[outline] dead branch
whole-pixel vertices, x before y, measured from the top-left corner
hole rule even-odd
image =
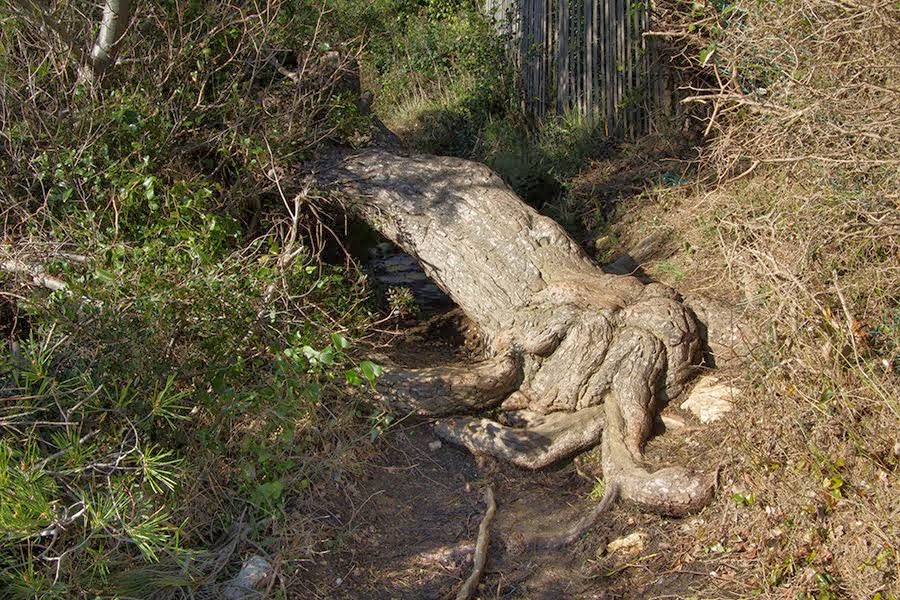
[[[30,264],[18,259],[8,259],[0,263],[0,270],[10,273],[30,276],[34,284],[47,288],[53,291],[67,290],[68,286],[65,282],[55,277],[46,274],[45,267],[41,264]]]
[[[129,0],[107,0],[104,4],[100,30],[91,52],[91,70],[90,77],[95,78],[100,77],[113,63],[122,39],[129,25],[133,9],[133,2]]]
[[[594,527],[601,516],[607,512],[613,505],[618,498],[619,492],[619,485],[615,482],[609,482],[600,503],[596,506],[586,515],[580,519],[571,527],[561,534],[549,538],[538,543],[539,547],[545,549],[556,549],[569,545],[577,540]]]

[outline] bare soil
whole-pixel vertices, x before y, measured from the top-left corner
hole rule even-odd
[[[530,472],[444,444],[439,447],[429,421],[406,419],[376,440],[362,474],[339,483],[322,500],[334,524],[331,550],[303,566],[303,575],[291,578],[290,598],[450,599],[470,572],[478,527],[485,510],[483,491],[486,484],[493,487],[497,504],[485,574],[478,589],[478,598],[573,599],[689,597],[699,589],[710,589],[709,569],[691,555],[695,531],[704,521],[695,517],[676,521],[642,513],[620,504],[588,535],[569,550],[540,550],[535,542],[566,529],[594,505],[590,494],[601,474],[596,451],[547,471]],[[391,350],[392,358],[415,366],[469,360],[478,342],[468,321],[453,311],[414,329]],[[690,457],[696,467],[714,469],[721,459],[723,427],[688,427],[654,439],[647,448],[647,456],[655,465],[675,464]],[[645,537],[643,548],[605,554],[608,542],[638,532]],[[731,587],[719,588],[719,597],[740,597]]]

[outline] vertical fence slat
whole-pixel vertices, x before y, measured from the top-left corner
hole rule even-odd
[[[631,45],[633,49],[633,75],[632,86],[635,97],[632,110],[633,126],[631,133],[632,138],[636,137],[641,130],[641,120],[643,101],[641,86],[641,72],[642,54],[640,48],[641,39],[640,18],[640,0],[632,0],[632,5],[630,9],[632,26],[632,36]]]
[[[509,56],[518,69],[525,110],[537,121],[553,111],[560,115],[570,111],[588,126],[604,125],[607,135],[634,137],[650,131],[653,113],[665,102],[666,86],[656,54],[656,40],[643,35],[651,26],[648,0],[611,0],[483,0],[484,10],[494,21],[500,32],[507,37]]]
[[[556,14],[558,10],[558,4],[557,0],[548,0],[547,24],[548,36],[547,66],[548,70],[547,109],[549,113],[556,104],[556,90],[557,72],[556,65],[557,45]]]
[[[581,14],[581,4],[584,0],[573,0],[572,5],[570,31],[572,38],[571,51],[571,59],[574,65],[572,81],[572,89],[574,102],[573,109],[576,113],[580,112],[581,103],[582,97],[581,93],[582,77],[581,73],[582,69],[580,16]]]
[[[600,117],[603,121],[604,129],[609,130],[606,126],[606,99],[609,92],[606,86],[606,17],[603,12],[606,5],[606,0],[597,0],[597,13],[598,19],[597,36],[597,84],[600,89],[600,96],[598,99],[600,111]]]
[[[588,6],[592,0],[581,0],[581,8],[578,25],[578,49],[579,59],[581,63],[581,102],[578,108],[583,120],[587,116],[587,112],[590,107],[588,100],[588,61],[587,57],[588,39],[587,16],[588,18]]]
[[[577,110],[579,99],[578,90],[579,80],[578,31],[577,17],[579,10],[579,0],[569,0],[569,10],[567,16],[567,22],[566,26],[569,39],[567,62],[568,60],[567,79],[569,90],[569,99],[567,110]]]
[[[570,84],[571,80],[570,55],[569,44],[570,40],[569,31],[570,9],[570,0],[563,0],[563,5],[564,9],[562,17],[563,37],[563,112],[569,109],[570,101]]]
[[[641,7],[641,24],[640,28],[641,42],[641,47],[643,56],[642,65],[642,75],[641,84],[645,101],[645,105],[643,113],[644,117],[642,126],[642,130],[645,134],[650,132],[651,114],[655,110],[656,100],[654,93],[655,88],[652,84],[651,65],[650,57],[649,40],[643,34],[649,30],[649,8],[648,4],[649,0],[642,0]]]
[[[591,36],[593,32],[591,30],[591,5],[593,5],[593,0],[581,0],[584,4],[582,12],[583,17],[581,27],[585,39],[581,45],[582,64],[584,64],[584,68],[582,72],[581,113],[583,118],[586,123],[590,124],[591,120],[590,112],[592,107],[591,98],[593,91],[591,84],[591,77],[594,72],[594,62],[591,58]]]
[[[633,0],[632,13],[632,25],[633,37],[632,44],[634,51],[634,73],[633,86],[636,96],[633,112],[634,116],[634,128],[632,132],[632,137],[636,137],[643,130],[642,125],[642,120],[644,100],[644,95],[642,87],[641,79],[643,56],[641,49],[642,36],[641,21],[641,0]]]
[[[617,60],[617,76],[618,92],[617,111],[619,118],[617,125],[617,130],[620,135],[625,134],[623,109],[625,96],[625,75],[626,59],[625,32],[627,19],[626,10],[626,0],[618,0],[617,21],[617,47],[618,51]]]
[[[625,54],[625,58],[623,67],[624,73],[623,87],[624,85],[623,99],[626,103],[623,110],[624,124],[624,130],[630,137],[632,133],[632,113],[631,100],[629,92],[633,89],[633,85],[632,81],[634,61],[632,43],[632,37],[630,0],[623,0],[623,28],[624,34],[623,39]]]
[[[535,38],[532,50],[535,56],[536,85],[535,96],[535,101],[538,117],[541,114],[543,85],[543,8],[546,0],[535,0],[534,13],[534,28]]]
[[[556,45],[555,15],[556,5],[556,0],[547,0],[547,9],[545,25],[547,33],[546,67],[547,79],[547,88],[545,91],[545,104],[547,112],[550,113],[555,105],[555,93],[556,71],[555,67]]]
[[[527,67],[527,91],[526,98],[531,99],[534,97],[534,69],[532,48],[531,47],[533,39],[533,10],[535,0],[525,0],[525,10],[523,14],[523,50],[522,48],[523,59]],[[532,102],[529,108],[534,108]]]
[[[597,121],[597,107],[599,100],[599,84],[597,76],[599,69],[597,58],[598,20],[598,12],[599,6],[597,0],[591,0],[591,25],[590,29],[592,38],[590,43],[589,50],[593,69],[591,75],[591,95],[590,99],[592,119],[592,126],[596,127]]]
[[[543,25],[544,19],[544,6],[547,0],[536,0],[535,5],[535,42],[533,49],[535,55],[536,77],[536,85],[535,102],[538,116],[542,116],[543,110],[544,68],[544,29]]]
[[[536,111],[538,108],[537,104],[538,92],[538,83],[541,77],[540,60],[538,53],[538,20],[540,11],[539,4],[543,4],[543,0],[531,0],[531,12],[528,16],[531,38],[528,42],[528,56],[531,61],[531,103]]]
[[[607,28],[607,58],[605,66],[610,94],[607,107],[608,114],[607,118],[608,124],[609,135],[613,135],[615,126],[615,108],[617,96],[616,71],[616,52],[617,42],[615,25],[617,17],[616,0],[605,0],[608,13]]]
[[[563,50],[564,38],[562,34],[562,18],[563,13],[562,6],[564,0],[559,0],[556,4],[556,21],[555,25],[556,39],[556,59],[555,63],[556,77],[556,111],[558,114],[563,112],[563,77],[564,73],[563,66]]]

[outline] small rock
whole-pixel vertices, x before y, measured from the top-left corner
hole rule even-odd
[[[630,554],[639,552],[643,550],[648,538],[647,534],[640,532],[636,532],[626,536],[612,541],[605,547],[605,554],[612,554],[621,551]]]
[[[679,406],[684,410],[691,412],[703,423],[710,423],[720,419],[727,413],[733,409],[735,398],[742,393],[740,389],[719,383],[718,378],[711,376],[703,376],[690,392],[687,399]]]
[[[436,440],[430,443],[429,442],[428,447],[431,451],[435,451],[439,450],[442,446],[442,442],[440,440]]]
[[[666,430],[667,431],[672,431],[680,429],[685,427],[686,425],[685,421],[682,418],[675,415],[667,415],[663,414],[665,415],[661,415],[661,419]]]
[[[272,570],[271,564],[265,559],[257,555],[253,555],[244,562],[240,571],[233,579],[229,581],[224,590],[224,597],[228,600],[239,600],[257,596],[257,587],[268,577]]]

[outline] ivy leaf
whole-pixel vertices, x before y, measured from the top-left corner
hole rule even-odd
[[[257,488],[258,493],[265,499],[276,500],[281,497],[283,489],[282,481],[276,480],[260,484]]]
[[[349,347],[349,341],[345,337],[338,333],[331,333],[331,339],[333,344],[335,348],[339,350],[343,350]]]
[[[334,355],[335,349],[329,346],[319,353],[318,359],[322,364],[326,365],[330,365],[334,364]]]
[[[353,386],[358,386],[363,382],[357,370],[355,369],[351,369],[346,371],[345,372],[345,377],[348,383]]]
[[[360,369],[363,375],[370,383],[374,383],[375,379],[380,376],[383,372],[382,368],[378,365],[370,361],[363,361],[360,365]]]

